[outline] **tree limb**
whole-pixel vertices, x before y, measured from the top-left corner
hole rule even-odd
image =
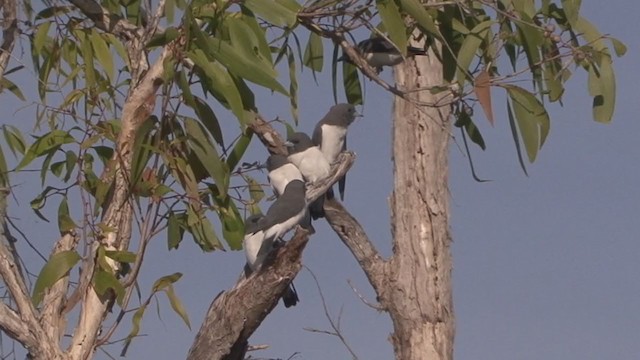
[[[342,241],[350,250],[362,268],[378,295],[385,289],[386,273],[386,269],[388,262],[383,259],[375,248],[362,227],[352,215],[334,198],[330,199],[325,199],[324,206],[326,220]]]
[[[232,289],[218,295],[210,306],[202,325],[187,356],[187,360],[224,359],[243,359],[248,343],[248,339],[277,304],[282,294],[301,268],[300,260],[302,252],[308,241],[308,232],[298,226],[292,239],[279,249],[271,266],[263,266],[263,269],[245,279],[240,280]]]
[[[134,87],[130,88],[122,113],[122,124],[113,158],[111,163],[116,167],[113,172],[106,168],[104,174],[114,174],[103,177],[103,180],[114,182],[114,191],[109,205],[104,214],[103,223],[108,227],[116,230],[105,233],[101,242],[109,250],[127,250],[131,234],[132,209],[129,202],[130,198],[129,190],[130,186],[127,174],[130,172],[136,133],[143,122],[151,113],[155,105],[155,98],[157,91],[162,83],[163,67],[163,62],[173,54],[173,42],[164,48],[159,57]],[[102,299],[90,285],[82,295],[83,301],[79,321],[68,350],[71,359],[83,360],[88,358],[94,349],[98,330],[105,316],[108,305],[113,299]],[[76,3],[86,3],[86,1],[72,0]],[[109,179],[113,175],[113,180]],[[111,265],[116,267],[115,263]]]
[[[15,258],[7,245],[12,237],[8,232],[6,221],[6,200],[9,192],[3,189],[0,192],[0,276],[16,304],[17,314],[3,303],[0,307],[0,328],[13,338],[22,343],[33,359],[59,359],[63,357],[57,342],[52,340],[37,321],[37,312],[31,300],[27,287],[21,274]],[[20,324],[15,323],[16,317]]]
[[[253,274],[247,279],[241,279],[232,289],[218,295],[210,306],[204,321],[187,356],[187,360],[222,359],[243,359],[248,345],[248,339],[277,304],[283,292],[300,270],[302,252],[308,240],[308,233],[298,226],[292,240],[270,256],[262,270]],[[355,159],[355,155],[349,152],[340,154],[332,166],[330,175],[316,182],[307,185],[306,199],[309,203],[321,196],[349,170]],[[270,139],[280,141],[279,135],[274,131]],[[275,148],[278,152],[284,150]]]

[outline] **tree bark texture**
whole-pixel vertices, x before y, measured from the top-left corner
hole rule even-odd
[[[394,168],[394,188],[391,200],[393,245],[394,255],[387,270],[389,300],[386,305],[393,321],[394,331],[392,338],[396,358],[405,360],[452,359],[453,353],[454,323],[451,276],[452,264],[450,245],[448,181],[448,147],[450,135],[450,107],[418,107],[396,96],[394,104],[393,144]],[[405,61],[404,65],[396,67],[395,78],[397,86],[402,89],[423,90],[414,92],[412,98],[423,103],[439,103],[445,95],[433,95],[426,88],[443,84],[441,62],[432,54]]]

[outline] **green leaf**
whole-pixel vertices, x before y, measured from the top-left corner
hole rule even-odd
[[[525,89],[515,86],[510,85],[505,87],[512,102],[514,111],[521,137],[524,143],[525,147],[530,162],[534,162],[536,158],[538,150],[541,149],[549,132],[550,124],[550,120],[545,108],[536,97]]]
[[[274,1],[254,0],[247,0],[242,4],[255,13],[270,23],[279,26],[285,26],[291,28],[293,27],[297,20],[297,14],[286,7]]]
[[[168,246],[168,250],[177,249],[179,245],[183,238],[184,230],[184,226],[185,216],[183,213],[179,214],[173,213],[175,212],[170,212],[168,218],[167,226]]]
[[[261,42],[258,40],[258,36],[256,34],[248,24],[240,19],[234,18],[227,18],[225,23],[228,27],[230,40],[233,47],[237,49],[240,53],[240,55],[252,62],[260,62],[264,66],[268,68],[273,68],[273,64],[270,52],[265,55],[260,51]],[[266,35],[262,34],[263,42]]]
[[[0,147],[0,188],[3,188],[8,187],[9,183],[9,175],[4,153],[1,146]]]
[[[376,0],[376,5],[383,24],[391,40],[397,47],[402,54],[406,56],[407,43],[406,26],[400,14],[399,9],[394,0]]]
[[[229,170],[224,162],[220,158],[214,146],[210,141],[202,126],[194,120],[189,118],[185,118],[185,129],[189,137],[189,143],[190,147],[194,152],[208,173],[215,181],[222,196],[226,196],[229,183]]]
[[[26,149],[25,141],[19,129],[13,126],[9,125],[3,125],[2,128],[5,140],[14,156],[17,156],[17,154],[24,154]]]
[[[51,256],[51,257],[41,270],[34,287],[32,295],[32,303],[37,307],[43,299],[46,290],[52,286],[69,272],[78,262],[81,258],[79,254],[74,250],[68,250],[59,252]]]
[[[493,23],[493,21],[485,21],[475,26],[465,38],[457,55],[457,60],[456,79],[461,88],[464,86],[465,79],[468,79],[468,70],[487,32],[489,31],[490,27]]]
[[[419,0],[400,0],[400,7],[403,11],[407,13],[417,21],[419,26],[425,31],[429,34],[442,41],[444,38],[442,34],[436,25],[432,17]]]
[[[222,222],[223,236],[232,250],[238,250],[242,249],[242,241],[244,237],[244,226],[242,218],[233,200],[229,197],[223,200],[219,200],[216,196],[215,200],[218,204],[218,213]]]
[[[10,91],[12,93],[19,99],[23,101],[26,101],[26,99],[22,92],[17,85],[12,82],[5,77],[3,77],[0,81],[0,92],[4,91],[6,89]]]
[[[609,37],[609,39],[613,45],[616,56],[620,57],[625,55],[627,51],[627,49],[626,45],[617,39],[612,37]]]
[[[507,112],[509,120],[510,127],[512,135],[516,149],[517,154],[520,165],[524,173],[528,176],[526,168],[522,154],[520,144],[517,127],[513,114],[510,104],[509,100],[507,100]]]
[[[141,327],[140,324],[145,311],[148,304],[148,302],[146,302],[137,309],[134,314],[132,318],[132,328],[129,334],[126,338],[121,355],[125,354],[127,349],[130,344],[132,339],[136,337],[139,333]]]
[[[230,76],[219,64],[211,62],[206,56],[203,51],[198,49],[192,52],[188,52],[188,55],[191,60],[204,71],[207,77],[211,82],[214,89],[218,91],[226,99],[231,110],[241,122],[244,122],[244,105],[238,89]]]
[[[74,31],[80,43],[80,47],[81,53],[84,63],[84,72],[86,80],[86,84],[88,88],[96,87],[96,79],[95,68],[93,63],[94,55],[92,46],[91,41],[87,35],[86,36],[86,31],[78,30],[79,31]]]
[[[540,91],[543,89],[542,82],[542,74],[541,67],[539,64],[541,60],[540,49],[543,43],[543,37],[541,32],[538,28],[528,25],[533,23],[533,20],[525,14],[521,13],[522,22],[517,22],[516,26],[523,42],[524,51],[533,77],[534,83]]]
[[[92,29],[89,35],[92,47],[98,61],[104,69],[110,81],[113,82],[115,81],[114,74],[115,74],[114,70],[113,57],[110,51],[107,43],[96,29]]]
[[[303,60],[303,64],[315,72],[321,72],[323,67],[323,49],[322,38],[317,34],[311,31],[307,45],[305,49]]]
[[[74,142],[73,137],[63,130],[54,130],[39,138],[29,147],[20,163],[18,165],[15,170],[17,171],[22,169],[31,163],[36,158],[44,155],[48,155],[51,151],[55,150],[62,145]]]
[[[127,251],[105,250],[105,256],[110,258],[118,262],[127,263],[133,263],[137,260],[137,255],[135,253]]]
[[[191,328],[189,318],[185,308],[175,293],[173,286],[169,285],[166,289],[165,292],[169,300],[171,306],[174,311],[179,315],[190,330]]]
[[[233,171],[245,153],[251,141],[253,135],[253,131],[249,130],[240,136],[230,153],[228,154],[226,162],[227,164],[227,168],[231,171]]]
[[[230,72],[269,89],[288,96],[287,92],[281,84],[276,80],[277,74],[275,70],[263,63],[252,61],[242,56],[242,53],[233,46],[222,40],[214,37],[206,38],[208,45],[207,51],[218,61],[227,68]]]
[[[455,125],[457,127],[464,128],[466,132],[469,136],[471,140],[479,146],[482,150],[486,150],[486,145],[484,140],[479,130],[473,122],[471,118],[467,112],[463,111],[456,112],[457,119]]]
[[[615,98],[616,94],[615,75],[613,70],[611,58],[607,55],[603,55],[600,60],[599,68],[595,69],[594,63],[589,68],[589,73],[590,94],[594,96],[592,108],[594,120],[604,123],[609,123],[612,119],[615,107]]]
[[[200,216],[190,205],[187,212],[187,222],[189,230],[193,236],[195,242],[205,251],[212,251],[218,249],[223,249],[223,246],[213,230],[211,223],[204,216]]]
[[[206,102],[202,99],[198,97],[194,97],[194,101],[196,106],[195,110],[202,124],[207,128],[214,139],[220,146],[224,148],[224,142],[222,132],[218,120],[213,111]]]
[[[60,233],[63,234],[73,230],[77,227],[70,215],[66,196],[64,196],[59,206],[58,211],[58,225]]]
[[[363,104],[362,90],[358,72],[356,66],[350,63],[345,61],[343,64],[343,76],[345,95],[348,103],[355,105],[359,104]]]
[[[122,284],[118,280],[115,275],[108,271],[107,271],[101,269],[96,271],[94,277],[92,281],[96,293],[102,297],[106,297],[109,295],[108,291],[111,290],[113,291],[116,297],[116,301],[119,306],[122,306],[122,301],[125,294],[125,290]]]
[[[562,0],[561,2],[567,19],[572,26],[576,26],[575,25],[579,18],[579,14],[581,2],[581,0]]]
[[[167,275],[160,278],[155,281],[152,287],[152,292],[155,293],[164,289],[176,282],[183,276],[183,274],[179,272],[177,272],[170,275]]]
[[[49,39],[48,34],[52,22],[48,21],[42,23],[38,25],[36,32],[34,36],[33,44],[33,48],[36,54],[42,54],[42,50],[47,43]]]

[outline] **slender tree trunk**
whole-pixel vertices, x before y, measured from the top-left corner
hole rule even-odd
[[[404,360],[453,359],[454,322],[451,278],[452,262],[450,248],[448,181],[448,146],[450,134],[450,109],[448,105],[437,107],[424,106],[419,108],[396,96],[394,106],[393,147],[394,165],[394,190],[391,203],[392,211],[392,233],[394,240],[394,255],[388,270],[390,305],[388,309],[392,317],[394,332],[392,339],[396,358]],[[397,86],[402,89],[423,89],[436,85],[442,85],[442,65],[432,53],[427,56],[417,57],[396,68],[395,77]],[[411,93],[417,100],[427,103],[444,102],[442,94],[434,95],[427,90]]]

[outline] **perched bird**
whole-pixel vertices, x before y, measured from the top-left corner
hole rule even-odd
[[[349,125],[354,121],[356,117],[360,116],[352,104],[341,103],[331,107],[329,111],[317,124],[314,130],[312,140],[315,145],[318,146],[331,165],[341,152],[346,150],[347,132]],[[338,182],[340,195],[342,200],[344,199],[344,192],[346,181],[346,177],[342,177]]]
[[[258,229],[264,232],[265,239],[273,238],[274,240],[279,238],[299,224],[304,217],[307,211],[306,192],[305,183],[300,180],[293,180],[286,185],[284,192],[272,203],[266,214],[259,222]]]
[[[266,167],[268,171],[268,176],[269,182],[273,189],[276,196],[283,194],[286,187],[291,181],[296,180],[303,181],[303,177],[299,169],[284,156],[275,154],[270,156],[269,157],[266,162]],[[300,224],[304,228],[308,230],[312,234],[316,232],[312,225],[309,212],[306,212]]]
[[[300,171],[305,179],[310,182],[315,182],[327,176],[330,172],[330,164],[318,147],[314,145],[309,136],[301,132],[297,132],[290,137],[285,144],[289,147],[289,153],[288,160],[296,166]],[[309,211],[313,219],[317,219],[324,216],[323,203],[324,197],[321,196],[309,206]]]
[[[284,191],[287,184],[293,180],[303,180],[303,176],[299,169],[284,156],[275,154],[277,155],[270,155],[266,162],[266,166],[268,173],[269,182],[277,196],[280,196]]]
[[[382,70],[383,66],[393,66],[403,62],[403,57],[396,47],[384,38],[379,36],[377,36],[362,41],[357,44],[357,47],[362,56],[368,63],[371,67],[375,68],[379,74]],[[415,47],[409,45],[407,48],[407,56],[426,55],[426,50]],[[348,57],[344,55],[339,59],[351,62],[352,61]]]
[[[247,277],[252,273],[258,271],[261,267],[268,255],[274,247],[274,238],[265,238],[265,232],[260,229],[260,223],[265,218],[261,215],[253,215],[245,220],[245,236],[243,240],[243,245],[247,261],[245,268],[245,276]],[[292,282],[282,296],[283,302],[286,308],[296,305],[299,299]]]

